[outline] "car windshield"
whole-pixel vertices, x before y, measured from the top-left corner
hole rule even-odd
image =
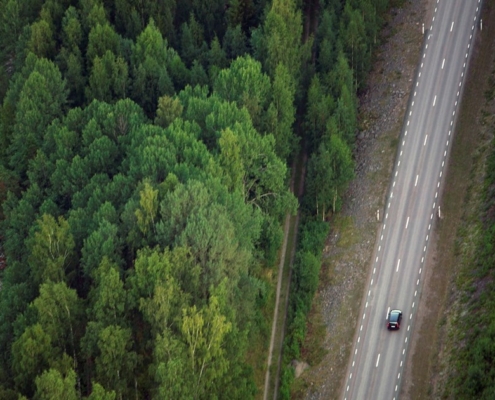
[[[390,322],[397,322],[399,315],[399,313],[395,311],[393,311],[392,313],[391,311],[390,318]]]

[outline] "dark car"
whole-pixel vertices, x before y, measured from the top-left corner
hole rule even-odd
[[[397,309],[394,309],[389,311],[387,321],[387,328],[390,330],[396,330],[400,329],[400,325],[402,317],[402,311]]]

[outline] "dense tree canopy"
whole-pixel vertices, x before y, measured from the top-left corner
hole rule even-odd
[[[254,398],[257,384],[247,354],[250,344],[266,334],[266,304],[272,289],[271,273],[282,238],[282,223],[286,214],[295,212],[299,203],[289,190],[288,160],[297,155],[302,142],[310,152],[307,211],[322,220],[330,209],[338,209],[343,191],[353,175],[352,151],[357,123],[357,89],[363,88],[370,61],[370,49],[387,2],[366,0],[323,1],[315,35],[304,39],[302,2],[274,0],[220,1],[43,0],[0,0],[0,240],[8,268],[1,272],[0,311],[0,397],[48,399],[122,399],[126,398],[215,399]],[[316,272],[318,258],[304,257]],[[300,287],[314,289],[314,280]]]

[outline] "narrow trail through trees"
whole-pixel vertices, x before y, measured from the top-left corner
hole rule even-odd
[[[263,399],[268,400],[270,392],[271,383],[273,387],[273,400],[277,399],[280,380],[280,375],[283,352],[283,346],[289,300],[290,290],[291,273],[294,260],[297,241],[297,234],[299,227],[300,212],[299,209],[294,219],[290,214],[286,215],[284,226],[284,236],[278,270],[276,298],[272,326],[265,381]],[[300,199],[303,195],[307,161],[307,151],[303,142],[301,152],[293,162],[290,186],[291,191]],[[319,6],[318,0],[305,0],[304,13],[305,20],[302,40],[304,44],[312,34],[316,31],[317,25],[317,10]],[[270,373],[274,356],[275,338],[280,335],[282,336],[275,354],[277,368],[276,373],[272,378]],[[284,272],[288,274],[288,283],[284,294],[283,302],[281,305],[282,283],[284,276]],[[293,235],[291,245],[287,248],[289,237],[291,230],[296,233]],[[277,324],[280,310],[283,312],[283,320],[281,324]],[[290,258],[287,267],[285,261],[288,255]],[[301,163],[301,168],[298,168],[298,163]],[[284,270],[285,265],[288,271]],[[296,174],[300,171],[299,175]]]

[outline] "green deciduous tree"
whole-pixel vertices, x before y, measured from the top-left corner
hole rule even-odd
[[[92,391],[90,395],[85,399],[90,400],[115,400],[116,396],[115,390],[107,391],[98,383],[94,383],[92,386]]]
[[[166,250],[162,252],[146,248],[139,251],[136,258],[134,272],[129,278],[130,286],[131,284],[130,294],[136,306],[147,308],[146,304],[151,300],[155,291],[155,287],[171,279],[179,282],[185,292],[194,293],[198,285],[198,268],[191,263],[191,258],[187,249],[176,247],[172,250]],[[155,317],[151,314],[144,314],[152,323]],[[157,326],[157,329],[164,329],[164,326]]]
[[[335,108],[333,96],[325,94],[326,90],[320,79],[319,74],[315,74],[312,80],[308,92],[306,119],[305,123],[308,133],[309,143],[312,149],[317,149],[326,131],[326,126]]]
[[[132,96],[144,109],[151,116],[156,110],[159,97],[166,94],[171,95],[174,93],[174,88],[167,69],[167,42],[163,38],[160,32],[155,25],[153,20],[150,20],[149,24],[138,37],[135,45],[132,50],[132,73],[134,80],[132,91]]]
[[[110,262],[107,258],[103,258],[102,262],[95,272],[95,286],[92,290],[89,297],[92,306],[90,315],[88,315],[91,319],[100,323],[104,326],[121,324],[125,321],[126,299],[126,294],[118,267]]]
[[[136,217],[138,225],[142,233],[146,235],[150,229],[154,231],[154,227],[158,210],[158,190],[154,190],[148,181],[145,181],[143,190],[140,193],[140,207],[135,212]]]
[[[38,284],[49,281],[56,282],[61,282],[66,280],[65,273],[74,255],[74,242],[68,222],[61,216],[56,220],[53,216],[45,214],[37,222],[38,230],[34,235],[31,246],[31,254],[29,258],[34,281]]]
[[[58,354],[67,353],[72,355],[74,371],[77,369],[77,347],[78,339],[83,325],[82,314],[82,301],[78,296],[75,290],[68,288],[64,282],[57,283],[49,282],[40,285],[40,295],[34,300],[33,304],[38,312],[38,320],[43,329],[51,338],[53,347],[58,349]]]
[[[82,43],[83,37],[83,31],[78,12],[76,8],[70,5],[65,11],[64,16],[62,20],[62,45],[67,49],[72,52],[77,49],[79,50]]]
[[[302,16],[300,11],[296,9],[296,4],[294,0],[274,0],[268,13],[263,28],[263,32],[261,36],[261,42],[255,43],[256,51],[263,61],[263,64],[271,77],[275,77],[275,71],[280,62],[284,64],[288,69],[291,76],[298,80],[300,73],[301,64],[303,60],[302,39]]]
[[[337,15],[327,8],[321,14],[317,29],[315,41],[318,51],[317,63],[318,73],[326,74],[333,69],[336,57],[335,51],[337,31],[336,32],[337,20]]]
[[[37,57],[42,58],[51,58],[55,50],[55,42],[53,38],[53,32],[49,22],[43,19],[31,24],[31,35],[30,40],[28,46],[29,50],[34,53]]]
[[[228,59],[233,60],[240,56],[243,56],[247,51],[247,39],[245,34],[242,29],[241,25],[236,25],[235,27],[229,26],[227,30],[223,39],[223,48],[225,52]]]
[[[358,87],[358,84],[361,80],[361,71],[363,71],[364,64],[369,62],[364,60],[367,54],[366,36],[365,25],[363,15],[359,9],[353,9],[349,1],[346,4],[344,8],[343,19],[341,23],[341,30],[340,37],[343,42],[345,50],[350,61],[350,65],[354,73],[355,87]]]
[[[16,111],[16,122],[13,129],[12,140],[9,150],[11,166],[22,175],[26,172],[28,160],[33,157],[42,145],[45,129],[54,118],[62,115],[67,95],[65,84],[58,69],[51,61],[41,59],[35,61],[34,69],[25,82],[20,93]]]
[[[42,373],[42,371],[48,367],[49,363],[53,358],[52,349],[52,341],[50,336],[45,332],[39,323],[27,328],[24,332],[12,345],[12,367],[14,374],[14,378],[17,388],[22,393],[31,397],[34,393],[34,387],[35,377]]]
[[[98,24],[91,28],[88,37],[88,43],[86,57],[88,62],[88,66],[92,66],[96,56],[102,58],[106,52],[109,51],[116,55],[121,55],[121,38],[109,24],[106,23],[102,25]]]
[[[272,100],[267,112],[267,131],[273,134],[275,138],[275,149],[276,153],[282,160],[286,160],[295,148],[296,139],[292,130],[292,126],[295,120],[295,115],[296,111],[294,103],[296,90],[294,80],[287,68],[284,64],[280,63],[276,68],[272,88]]]
[[[203,28],[196,19],[193,13],[191,13],[188,21],[183,23],[180,30],[180,54],[182,59],[190,68],[195,60],[201,61],[206,54],[208,48],[204,40],[204,35]]]
[[[76,391],[76,373],[71,369],[65,376],[56,369],[51,369],[44,372],[36,378],[36,386],[37,388],[35,396],[35,400],[57,400],[61,399],[68,400],[74,400],[78,399]]]
[[[209,389],[213,387],[216,380],[223,376],[227,371],[229,366],[228,361],[225,357],[225,351],[222,346],[225,335],[229,333],[232,328],[232,324],[226,320],[225,316],[221,314],[217,296],[212,296],[209,300],[208,306],[199,310],[195,306],[184,309],[183,314],[181,330],[188,348],[190,367],[191,372],[194,374],[194,388],[193,393],[195,398],[201,398],[207,394]]]
[[[210,45],[210,49],[208,55],[208,72],[211,83],[215,80],[217,75],[220,70],[228,66],[228,62],[225,51],[221,46],[221,44],[217,36],[215,36]]]
[[[104,256],[108,257],[109,260],[119,265],[122,263],[121,254],[121,244],[122,240],[118,234],[118,227],[105,219],[98,226],[97,230],[93,231],[88,238],[84,240],[84,244],[82,250],[82,263],[86,276],[90,277],[101,262]]]
[[[108,51],[104,55],[110,55],[110,57],[106,57],[106,60],[96,56],[93,61],[91,72],[89,79],[89,85],[86,89],[86,98],[89,103],[94,99],[109,102],[112,100],[111,85],[112,63],[112,53]]]
[[[357,100],[354,93],[351,92],[345,84],[341,90],[341,95],[337,102],[335,114],[338,129],[341,133],[341,136],[348,146],[353,147],[355,140],[355,136],[357,128]]]
[[[156,124],[164,128],[166,128],[177,118],[181,116],[183,110],[183,106],[178,98],[173,98],[169,96],[163,96],[159,98],[157,111],[156,112],[155,124]]]
[[[215,93],[219,95],[223,100],[236,102],[239,108],[246,107],[251,117],[253,124],[258,131],[262,131],[262,116],[269,100],[269,95],[271,86],[269,77],[261,71],[261,63],[248,56],[238,58],[232,62],[229,68],[220,71],[213,85]]]
[[[328,142],[323,142],[316,153],[314,153],[309,162],[308,167],[308,196],[315,206],[316,213],[324,219],[329,206],[331,206],[334,213],[338,209],[343,190],[354,175],[354,171],[351,151],[344,141],[338,135],[332,135]]]
[[[190,374],[186,345],[173,335],[170,330],[165,330],[163,333],[157,334],[154,343],[154,357],[155,373],[153,378],[157,384],[156,399],[171,400],[178,398],[186,400],[192,400],[199,397],[194,397],[195,387],[194,377]]]
[[[235,134],[230,128],[226,128],[222,132],[218,142],[219,142],[220,155],[219,153],[220,164],[224,170],[224,174],[223,178],[224,182],[229,189],[233,191],[241,187],[243,182],[244,174],[245,174],[239,141]]]
[[[108,390],[115,390],[118,399],[128,398],[127,389],[134,384],[133,373],[137,360],[135,352],[131,350],[132,345],[131,338],[131,331],[115,325],[110,325],[102,330],[99,334],[98,345],[100,353],[96,360],[96,371],[97,381],[103,385]]]

